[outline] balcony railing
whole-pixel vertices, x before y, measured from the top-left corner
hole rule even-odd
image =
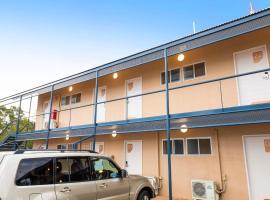
[[[161,90],[150,91],[135,95],[129,96],[125,96],[95,103],[86,103],[78,105],[74,105],[61,109],[55,109],[53,102],[51,112],[40,112],[38,106],[38,95],[27,96],[22,98],[11,101],[5,103],[1,102],[1,107],[6,109],[6,116],[1,120],[5,123],[11,120],[15,121],[13,127],[9,130],[16,133],[16,124],[19,120],[19,125],[18,129],[20,134],[51,129],[67,128],[84,125],[94,126],[94,111],[96,105],[97,111],[97,125],[101,126],[108,123],[115,124],[131,121],[136,118],[141,118],[146,119],[166,115],[166,103],[165,98],[166,89],[159,89]],[[259,70],[259,71],[236,75],[184,85],[172,87],[168,87],[169,93],[169,100],[170,114],[175,114],[215,109],[221,108],[221,109],[243,105],[266,103],[270,101],[265,94],[265,99],[252,99],[248,102],[242,101],[239,96],[239,80],[244,77],[252,77],[260,74],[267,84],[269,77],[269,69]],[[133,101],[139,105],[141,112],[136,112],[136,109],[132,110],[137,116],[132,117],[130,113],[128,104]],[[266,85],[261,85],[261,89],[265,90]],[[49,118],[51,120],[49,129]],[[101,113],[103,109],[106,113]],[[57,117],[54,120],[53,115]]]

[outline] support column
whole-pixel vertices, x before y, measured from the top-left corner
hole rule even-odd
[[[97,105],[98,93],[98,71],[96,71],[96,78],[95,91],[95,95],[94,110],[94,133],[93,142],[92,149],[94,152],[95,148],[96,140],[97,120],[97,107],[98,103]]]
[[[20,117],[21,111],[22,97],[24,96],[20,96],[19,106],[17,119],[16,126],[16,132],[14,145],[14,149],[16,150],[18,146],[17,145],[17,137],[20,131],[19,128],[20,130],[20,123],[21,115]]]
[[[172,183],[171,166],[171,157],[170,134],[170,118],[169,101],[169,96],[168,71],[168,62],[167,49],[164,49],[164,58],[165,76],[166,94],[166,133],[167,147],[168,165],[168,174],[169,196],[169,200],[172,200]]]
[[[52,130],[50,129],[51,119],[52,108],[53,102],[53,96],[54,86],[53,84],[51,88],[50,99],[50,107],[49,118],[48,125],[47,134],[46,145],[46,149],[48,149],[49,143],[50,131]],[[45,114],[46,116],[46,113]]]

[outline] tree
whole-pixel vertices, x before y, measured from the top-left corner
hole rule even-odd
[[[19,108],[12,106],[9,108],[8,108],[4,106],[0,106],[0,143],[4,141],[4,139],[10,135],[11,134],[16,132],[18,117],[19,112]],[[24,112],[22,111],[21,110],[20,115],[19,132],[30,132],[34,131],[35,123],[29,120],[28,117],[26,117]]]

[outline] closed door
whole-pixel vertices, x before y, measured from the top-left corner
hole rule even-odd
[[[126,141],[125,144],[125,168],[128,172],[129,174],[142,175],[142,141]]]
[[[55,184],[55,193],[58,200],[87,200],[91,199],[96,200],[96,183],[91,177],[89,161],[88,157],[71,157],[69,158],[56,158],[56,166],[55,173],[56,171]]]
[[[142,98],[143,97],[140,96],[136,97],[128,98],[127,103],[127,118],[129,119],[138,118],[142,117]],[[135,95],[139,95],[142,94],[142,79],[140,78],[135,78],[126,81],[126,93],[127,97]]]
[[[129,182],[128,178],[122,178],[121,175],[121,169],[112,161],[106,158],[100,157],[94,157],[92,158],[91,159],[91,164],[93,171],[93,178],[96,182],[97,192],[97,199],[100,200],[128,200],[129,198]]]
[[[248,176],[250,199],[251,200],[261,200],[270,199],[270,186],[269,182],[270,178],[270,136],[258,136],[254,137],[250,136],[251,137],[245,137],[245,146],[246,160]]]
[[[268,75],[264,72],[260,73],[244,76],[238,78],[239,100],[241,105],[246,105],[260,103],[270,102],[270,80]],[[270,68],[269,67],[268,58],[267,52],[265,47],[254,48],[249,50],[243,51],[235,54],[235,61],[237,73],[239,74],[266,69]]]
[[[97,122],[104,122],[105,120],[105,116],[106,112],[105,107],[105,103],[102,103],[97,105]],[[97,102],[102,102],[106,101],[106,86],[101,86],[103,87],[99,87],[98,91],[98,95]]]

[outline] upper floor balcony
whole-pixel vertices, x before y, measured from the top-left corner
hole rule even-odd
[[[98,134],[107,134],[113,131],[122,132],[135,132],[157,130],[164,130],[166,114],[166,81],[164,65],[168,65],[168,78],[169,108],[172,128],[178,128],[184,125],[191,127],[199,127],[259,122],[267,121],[262,110],[267,111],[270,107],[270,93],[269,62],[270,42],[269,37],[270,33],[269,22],[267,21],[268,26],[264,26],[242,33],[238,30],[238,34],[215,40],[211,38],[207,44],[206,40],[209,34],[188,40],[166,47],[167,57],[164,57],[164,48],[153,49],[133,56],[135,58],[124,58],[124,61],[117,61],[101,67],[74,75],[14,97],[2,100],[0,105],[4,108],[13,111],[13,115],[2,116],[7,124],[14,123],[12,130],[17,131],[19,139],[26,139],[45,138],[48,131],[53,132],[50,137],[63,137],[66,131],[73,131],[73,136],[83,136],[91,133],[96,125]],[[256,117],[251,113],[245,116],[243,112],[260,111]],[[231,115],[222,116],[230,112]],[[225,26],[224,31],[229,31]],[[268,21],[269,15],[266,15]]]

